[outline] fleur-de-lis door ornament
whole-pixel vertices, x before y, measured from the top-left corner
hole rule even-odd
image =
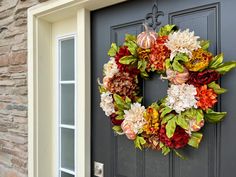
[[[158,8],[158,0],[156,0],[152,8],[152,12],[147,14],[145,18],[145,23],[151,28],[156,31],[158,26],[161,25],[161,21],[160,23],[159,18],[161,16],[164,16],[164,12],[163,11],[159,11]]]

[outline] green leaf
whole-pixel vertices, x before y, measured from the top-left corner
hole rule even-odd
[[[196,112],[197,110],[193,108],[189,109],[181,113],[181,115],[187,117],[185,118],[191,119],[195,117],[196,116]]]
[[[223,94],[223,93],[227,92],[227,90],[223,88],[219,87],[221,86],[219,85],[215,82],[210,82],[212,83],[208,84],[208,87],[213,89],[215,93],[219,94]]]
[[[138,63],[138,69],[142,72],[146,70],[147,62],[148,61],[143,60],[139,60]]]
[[[168,59],[167,58],[165,62],[166,70],[171,68],[171,63],[169,58]]]
[[[142,78],[148,78],[149,76],[147,72],[145,71],[143,71],[140,73]]]
[[[189,125],[185,118],[180,115],[178,115],[177,118],[176,124],[183,128],[183,129],[188,130],[189,129]]]
[[[135,35],[127,34],[125,36],[125,41],[136,41],[136,36]]]
[[[159,36],[166,36],[170,34],[172,31],[173,33],[173,27],[174,29],[175,25],[168,25],[170,24],[166,25],[160,28],[159,32],[158,33]]]
[[[150,107],[157,110],[158,112],[159,108],[159,105],[155,102],[153,103],[152,103]]]
[[[202,133],[194,132],[192,132],[192,134],[188,142],[188,146],[189,145],[195,148],[198,148],[203,136]]]
[[[175,149],[173,151],[175,152],[176,156],[177,156],[183,160],[187,160],[187,158],[181,154]]]
[[[124,115],[118,115],[118,117],[117,115],[115,119],[118,120],[123,120],[124,119]]]
[[[106,92],[106,89],[101,85],[102,86],[98,86],[99,92],[102,93]]]
[[[118,61],[122,64],[129,65],[130,64],[134,64],[137,60],[138,59],[131,55],[129,56],[125,56],[123,57]]]
[[[224,74],[235,68],[236,68],[236,61],[232,61],[230,62],[226,62],[218,67],[216,70],[217,71],[221,74]]]
[[[204,50],[208,50],[208,49],[210,45],[210,41],[208,40],[201,40],[200,43],[201,48]]]
[[[170,148],[165,146],[162,148],[162,154],[166,156],[170,151]]]
[[[121,126],[113,126],[112,129],[116,132],[120,133],[124,131],[122,129]]]
[[[209,64],[209,68],[214,69],[218,67],[222,64],[224,58],[224,54],[222,53],[218,55],[213,58]]]
[[[200,123],[204,118],[204,114],[202,110],[201,109],[197,109],[196,114],[196,119],[197,123]]]
[[[167,106],[165,107],[161,110],[161,116],[159,117],[163,118],[164,116],[172,111],[172,109]]]
[[[188,56],[186,54],[182,53],[178,53],[175,57],[174,60],[179,61],[188,62],[189,60]]]
[[[139,136],[138,135],[134,141],[135,147],[140,149],[141,150],[142,150],[142,146],[146,144],[146,142],[144,138]]]
[[[205,114],[205,117],[204,117],[206,121],[212,123],[216,123],[222,121],[223,119],[227,114],[227,112],[216,112],[210,109],[208,109]]]
[[[169,114],[163,118],[161,124],[165,124],[170,120],[176,116],[173,114]]]
[[[136,99],[136,102],[141,103],[143,98],[144,97],[140,97]]]
[[[130,98],[126,96],[125,101],[127,104],[131,104],[132,102]]]
[[[124,111],[123,110],[119,110],[115,112],[117,113],[115,114],[120,115],[124,115]]]
[[[128,47],[128,49],[132,55],[136,56],[137,55],[137,51],[138,45],[137,46],[136,42],[132,41],[127,41],[123,44]]]
[[[119,49],[118,47],[114,42],[113,44],[112,42],[111,47],[108,52],[108,56],[113,57],[115,56]]]
[[[168,138],[171,138],[174,134],[176,127],[176,117],[172,119],[167,122],[166,127],[166,134]]]
[[[113,97],[116,104],[119,109],[124,110],[125,108],[125,103],[126,105],[125,101],[122,99],[123,98],[118,95],[118,94],[114,94]]]
[[[172,63],[173,70],[176,71],[180,72],[180,73],[184,72],[184,68],[177,60],[173,60],[175,61]]]

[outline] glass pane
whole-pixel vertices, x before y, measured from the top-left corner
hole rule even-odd
[[[61,177],[74,177],[74,175],[68,174],[64,172],[61,172]]]
[[[61,87],[61,124],[72,125],[74,125],[74,96],[75,98],[74,91],[74,84],[62,84]]]
[[[74,138],[74,130],[63,128],[61,128],[61,167],[69,170],[74,171]]]
[[[74,80],[74,56],[74,39],[72,38],[73,39],[69,39],[61,41],[61,80],[64,81],[70,80]]]

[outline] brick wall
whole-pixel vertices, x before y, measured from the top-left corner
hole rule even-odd
[[[27,177],[27,121],[27,62],[27,8],[39,3],[39,0],[0,0],[0,177]]]

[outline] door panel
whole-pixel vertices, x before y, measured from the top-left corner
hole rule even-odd
[[[234,176],[233,170],[236,165],[236,156],[234,152],[236,148],[236,143],[232,141],[236,132],[235,126],[236,122],[235,118],[236,111],[233,107],[233,101],[236,96],[236,86],[235,71],[225,76],[221,82],[222,86],[230,90],[230,94],[223,94],[216,109],[230,112],[227,118],[223,123],[216,125],[208,125],[203,129],[204,138],[198,150],[190,148],[186,148],[182,151],[188,158],[188,160],[182,160],[172,154],[165,157],[160,153],[152,150],[140,151],[134,148],[133,143],[123,136],[115,136],[111,129],[110,121],[99,107],[100,96],[97,90],[96,79],[102,77],[102,66],[108,61],[107,52],[111,42],[115,42],[121,45],[124,39],[125,33],[137,34],[142,31],[142,25],[146,14],[151,12],[154,1],[150,0],[135,0],[92,12],[92,98],[92,157],[92,161],[98,161],[105,164],[105,177],[200,177],[230,177]],[[236,6],[236,2],[231,2],[208,0],[209,1],[199,0],[195,2],[187,0],[181,0],[177,3],[173,0],[159,0],[159,10],[164,11],[164,16],[159,18],[163,25],[170,23],[175,24],[182,29],[189,28],[202,38],[211,40],[211,46],[210,50],[215,54],[220,53],[222,48],[225,53],[225,61],[233,59],[236,43],[234,39],[229,36],[234,36],[234,31],[236,31],[236,25],[229,23],[229,19],[233,20],[236,12],[229,10]],[[144,105],[148,105],[156,100],[165,96],[168,83],[160,81],[159,76],[154,76],[151,81],[143,81],[143,87]]]

